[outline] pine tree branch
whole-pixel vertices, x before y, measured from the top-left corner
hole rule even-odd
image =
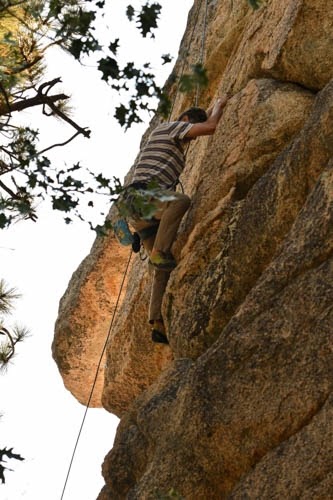
[[[15,193],[7,186],[0,180],[0,187],[9,194],[12,198],[16,199],[20,199],[20,196]]]
[[[19,0],[16,2],[12,2],[9,4],[8,5],[4,5],[0,6],[0,12],[8,11],[8,8],[15,7],[16,7],[25,3],[27,1],[25,0]]]
[[[6,147],[0,146],[0,150],[1,150],[8,155],[11,159],[15,159],[15,161],[18,161],[17,157],[10,151],[5,148]]]
[[[33,28],[23,19],[14,12],[7,7],[12,7],[12,5],[9,6],[8,6],[3,10],[5,10],[14,18],[20,23],[30,32],[38,36],[40,40],[41,39],[45,38],[49,40],[51,40],[50,45],[60,45],[60,47],[62,43],[66,41],[66,37],[62,37],[57,40],[55,40],[50,36]],[[25,3],[26,0],[25,0],[21,3]]]
[[[2,464],[6,462],[5,461],[3,457],[5,456],[10,459],[23,460],[25,459],[19,455],[12,452],[13,448],[9,449],[4,448],[0,450],[0,480],[3,485],[5,482],[5,478],[4,474],[6,470],[11,470],[6,467]]]
[[[10,113],[10,104],[8,96],[8,94],[1,81],[0,82],[0,89],[3,95],[7,106],[7,109]]]
[[[0,175],[2,175],[6,173],[7,173],[12,170],[1,158],[0,161]]]
[[[49,43],[50,44],[45,45],[42,50],[44,54],[50,47],[51,47],[56,45],[62,47],[62,45],[66,40],[65,36],[56,40],[54,40]]]
[[[42,55],[37,57],[32,61],[30,62],[26,62],[25,64],[18,68],[14,70],[7,70],[3,72],[7,75],[14,75],[22,72],[32,67],[40,61],[41,61],[43,57]]]
[[[91,132],[89,129],[85,129],[76,124],[73,120],[63,113],[60,109],[55,106],[53,100],[50,99],[52,98],[47,97],[47,99],[46,104],[51,108],[53,112],[59,116],[65,121],[71,125],[80,133],[89,139]]]
[[[54,103],[53,96],[49,97],[47,94],[54,85],[61,82],[61,80],[59,77],[49,82],[44,82],[38,89],[38,95],[43,96],[45,100],[43,104],[47,104],[50,107],[52,111],[68,123],[80,133],[89,139],[91,131],[90,130],[82,128],[57,107]],[[42,93],[44,89],[46,89],[46,93]]]
[[[62,83],[62,81],[60,77],[58,77],[54,79],[43,83],[39,86],[37,91],[39,95],[46,95],[50,90],[50,89],[58,83]],[[45,93],[46,94],[43,94],[43,91],[46,87],[47,89]]]
[[[70,97],[64,94],[59,94],[52,96],[39,95],[17,102],[13,103],[9,105],[9,109],[6,110],[0,107],[0,116],[5,115],[9,113],[17,111],[21,111],[30,107],[39,105],[48,104],[51,108],[50,103],[52,104],[57,101],[62,100],[68,99]]]
[[[1,361],[4,363],[8,363],[10,359],[14,356],[15,352],[15,344],[14,340],[12,336],[9,332],[5,327],[1,327],[0,332],[0,334],[4,335],[8,338],[10,346],[10,350],[6,355],[4,360]]]

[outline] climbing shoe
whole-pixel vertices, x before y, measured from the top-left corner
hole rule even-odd
[[[150,261],[149,261],[152,266],[157,269],[166,271],[170,271],[175,268],[177,264],[171,253],[161,252],[163,251],[159,251],[150,256]]]
[[[151,335],[152,341],[156,343],[169,344],[165,331],[164,325],[162,321],[154,321],[153,323],[153,327],[151,333]]]

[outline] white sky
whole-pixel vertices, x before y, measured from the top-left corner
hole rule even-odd
[[[86,224],[77,222],[67,227],[61,216],[41,206],[38,223],[22,222],[0,233],[0,276],[21,293],[23,298],[16,302],[15,319],[29,328],[33,335],[17,347],[17,356],[5,375],[0,376],[1,412],[3,416],[0,422],[0,447],[11,447],[25,458],[24,462],[12,460],[7,465],[15,471],[6,473],[6,485],[0,485],[0,500],[60,500],[73,449],[85,410],[64,387],[59,373],[51,355],[51,346],[59,301],[65,290],[72,274],[89,251],[95,237]],[[49,59],[49,78],[62,76],[62,89],[73,95],[71,104],[75,109],[73,116],[80,125],[89,127],[92,131],[92,139],[79,138],[66,147],[53,150],[53,161],[70,163],[80,160],[92,170],[122,177],[127,173],[139,149],[140,140],[147,124],[136,126],[125,134],[113,117],[114,95],[100,79],[100,73],[94,68],[82,67],[62,52],[53,51]],[[124,60],[151,61],[156,68],[161,54],[170,53],[176,56],[192,0],[159,0],[163,7],[161,21],[154,41],[148,37],[145,41],[138,35],[133,23],[129,23],[124,13],[127,4],[140,5],[139,1],[125,3],[121,0],[113,0],[104,20],[110,27],[110,31],[101,32],[106,44],[119,36],[124,45]],[[102,409],[89,409],[64,496],[65,500],[94,500],[104,483],[100,471],[104,456],[111,449],[118,419]],[[70,127],[50,118],[42,118],[40,113],[25,113],[25,119],[41,129],[45,145],[66,140],[72,133]],[[171,71],[172,65],[163,66],[161,84]]]

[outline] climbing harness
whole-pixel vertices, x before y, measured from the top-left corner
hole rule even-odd
[[[144,190],[150,188],[145,184],[141,183],[137,183],[127,186],[121,196],[121,200],[118,200],[115,204],[119,214],[119,218],[113,223],[113,227],[114,233],[118,241],[122,245],[127,246],[131,245],[134,253],[140,252],[141,248],[141,243],[157,233],[159,221],[152,216],[149,217],[149,225],[145,228],[133,233],[131,231],[124,213],[134,218],[145,218],[142,212],[142,205],[140,208],[140,202],[149,203],[149,199],[147,200],[146,192]],[[122,208],[125,202],[126,209]],[[150,193],[154,193],[152,189]],[[139,192],[134,190],[140,190]]]
[[[95,388],[99,372],[105,351],[111,334],[114,321],[131,259],[132,253],[140,253],[141,260],[143,260],[141,253],[141,242],[157,233],[158,225],[158,221],[150,226],[133,234],[129,228],[127,221],[125,217],[120,216],[118,220],[113,225],[114,232],[117,239],[122,245],[128,246],[132,246],[126,266],[119,292],[113,313],[109,327],[108,333],[99,359],[93,383],[86,406],[73,451],[67,473],[61,496],[61,500],[63,500],[72,466],[87,414]],[[205,5],[204,22],[200,55],[200,65],[203,61],[206,32],[208,5],[209,0],[205,0]],[[196,11],[195,18],[186,54],[187,55],[193,39],[194,31],[196,27],[203,0],[201,0]],[[170,120],[179,90],[179,83],[169,113],[169,120]],[[197,84],[195,102],[195,106],[198,106],[199,94],[199,84]],[[185,58],[181,69],[180,80],[184,72],[187,56]],[[189,145],[184,154],[186,158]],[[183,187],[179,181],[183,192]]]

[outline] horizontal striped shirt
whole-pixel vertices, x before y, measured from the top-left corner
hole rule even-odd
[[[155,182],[160,186],[164,188],[168,188],[175,184],[184,168],[185,164],[185,157],[182,142],[185,136],[192,127],[191,123],[180,121],[174,122],[166,122],[156,127],[151,134],[146,144],[141,151],[138,162],[136,166],[132,183],[144,183]]]

